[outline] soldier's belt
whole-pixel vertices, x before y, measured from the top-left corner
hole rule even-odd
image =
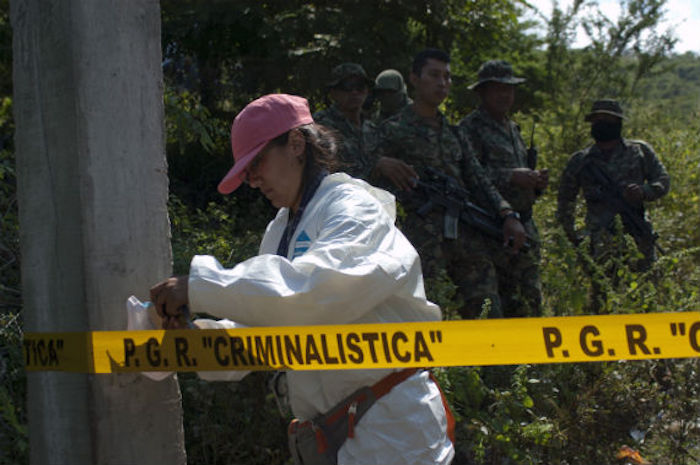
[[[102,331],[54,333],[26,333],[23,345],[25,363],[27,371],[65,371],[89,373],[106,373],[152,371],[249,370],[310,370],[526,364],[583,362],[699,357],[700,353],[700,312],[564,317],[320,326],[271,327],[219,330]]]

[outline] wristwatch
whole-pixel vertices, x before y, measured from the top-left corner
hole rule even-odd
[[[513,210],[510,210],[502,217],[504,221],[508,218],[513,218],[519,221],[521,220],[521,216],[520,215],[517,211]]]

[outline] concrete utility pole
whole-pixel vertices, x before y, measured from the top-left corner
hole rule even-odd
[[[171,264],[167,210],[167,176],[164,145],[159,1],[155,0],[13,0],[10,6],[13,31],[14,96],[25,329],[31,331],[122,330],[126,328],[125,299],[132,293],[145,300],[149,286],[170,274]],[[185,464],[180,392],[173,377],[157,383],[138,375],[95,375],[64,373],[35,373],[28,376],[28,404],[31,463],[76,465]]]

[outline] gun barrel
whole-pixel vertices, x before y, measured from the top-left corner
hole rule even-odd
[[[457,220],[469,226],[487,236],[502,243],[503,239],[503,223],[502,219],[475,204],[470,201],[468,192],[459,186],[455,180],[447,175],[438,171],[430,167],[426,171],[427,177],[417,180],[416,189],[424,194],[427,201],[418,209],[417,213],[422,216],[429,214],[434,208],[439,207],[444,211],[444,237],[450,239],[457,239]],[[524,252],[532,246],[533,239],[529,236],[522,248]]]

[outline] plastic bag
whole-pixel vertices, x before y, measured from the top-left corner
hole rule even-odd
[[[127,330],[156,330],[161,329],[161,320],[155,308],[151,302],[141,302],[136,296],[130,296],[127,300],[126,304],[127,316]],[[239,381],[251,371],[198,371],[197,373],[200,378],[208,381]],[[231,329],[245,327],[244,325],[225,319],[220,320],[204,319],[198,319],[193,321],[193,327],[200,329]],[[142,374],[150,379],[157,381],[163,380],[174,373],[161,371],[153,372],[145,370]]]
[[[162,329],[160,326],[160,319],[155,308],[151,302],[142,302],[136,297],[132,295],[128,298],[126,303],[127,317],[127,330],[153,330]],[[172,375],[174,372],[167,372],[163,371],[149,372],[143,371],[143,375],[155,381],[160,381]]]

